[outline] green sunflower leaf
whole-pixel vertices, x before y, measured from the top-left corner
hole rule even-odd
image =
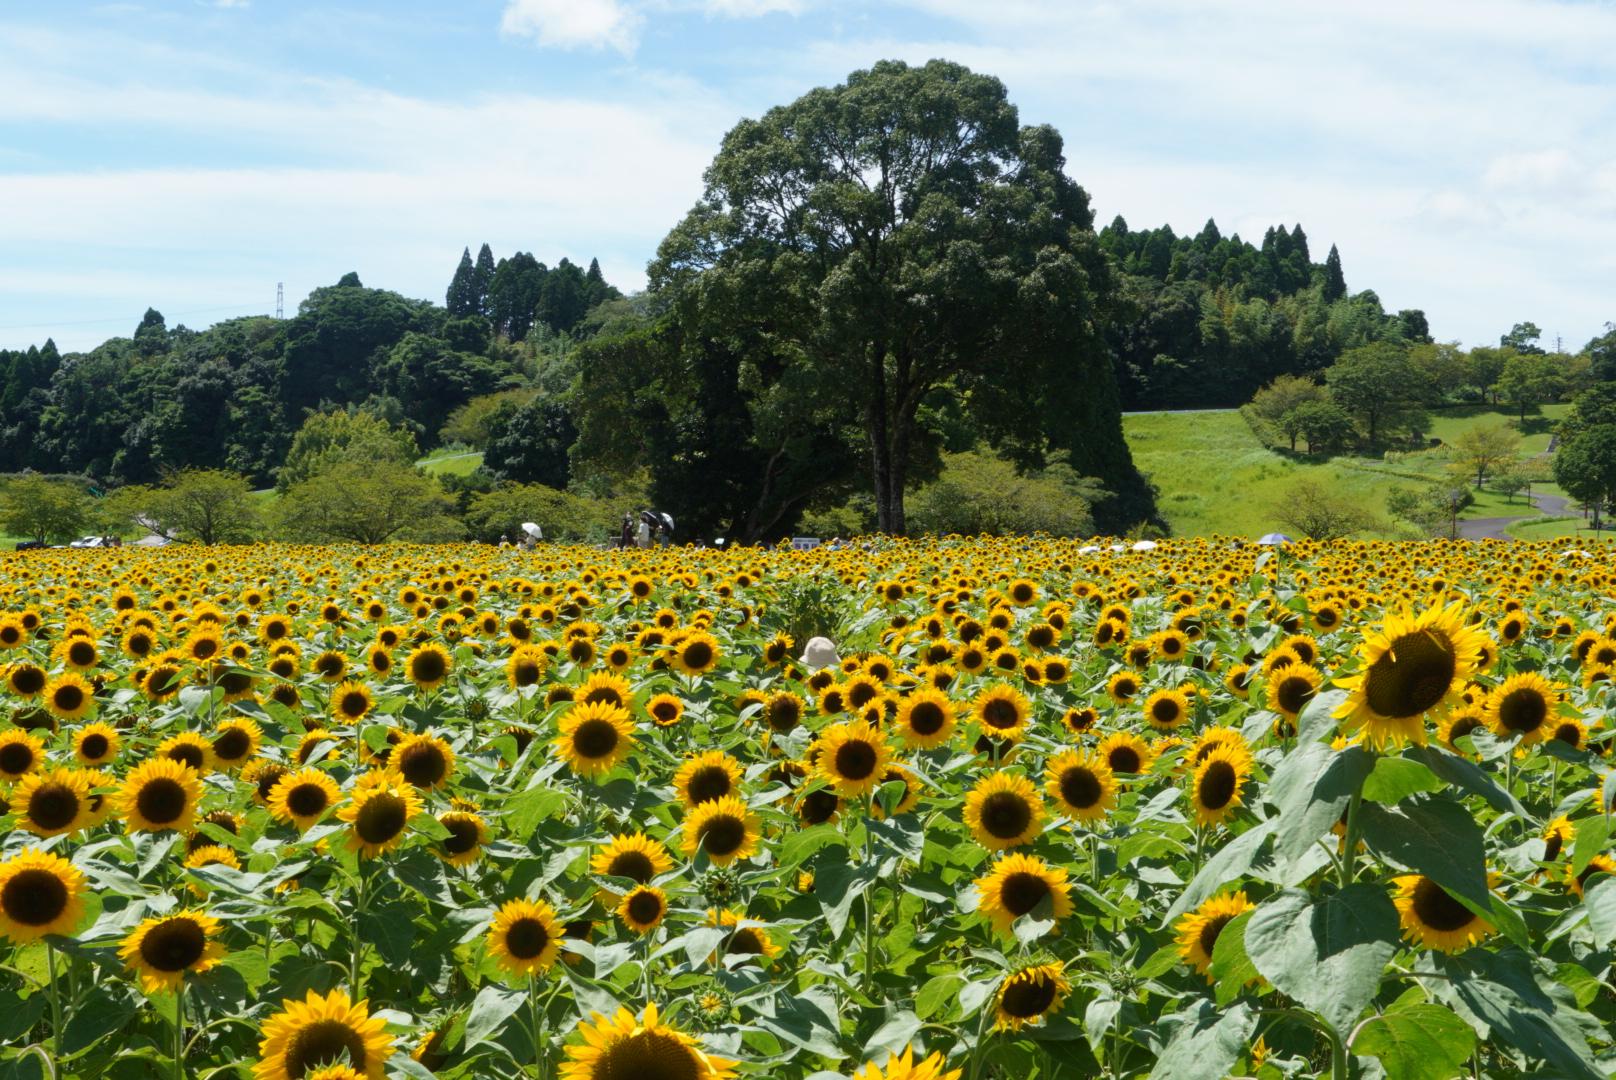
[[[1364,1022],[1350,1048],[1354,1053],[1378,1058],[1387,1076],[1410,1080],[1447,1080],[1460,1075],[1476,1043],[1475,1033],[1466,1022],[1449,1009],[1439,1005],[1424,1003],[1386,1012]]]
[[[1348,1032],[1378,991],[1385,968],[1399,947],[1399,920],[1395,906],[1381,886],[1356,884],[1316,901],[1302,890],[1287,890],[1265,901],[1253,912],[1245,934],[1245,948],[1257,970],[1278,989],[1321,1014],[1338,1032]]]

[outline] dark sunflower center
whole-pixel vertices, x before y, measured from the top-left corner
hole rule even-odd
[[[366,694],[356,691],[350,691],[341,697],[339,703],[340,711],[346,716],[352,718],[363,716],[370,706],[370,701]]]
[[[147,781],[138,792],[136,798],[136,807],[141,816],[154,825],[165,825],[177,820],[183,815],[188,803],[188,796],[184,786],[172,779],[163,777]]]
[[[661,1031],[643,1031],[637,1034],[615,1041],[591,1063],[588,1074],[592,1080],[697,1080],[707,1074],[689,1048],[672,1035]]]
[[[1304,678],[1292,676],[1281,681],[1276,690],[1276,700],[1281,710],[1293,714],[1299,712],[1313,695],[1313,688],[1310,682]]]
[[[731,778],[727,770],[718,766],[706,766],[696,771],[689,780],[687,791],[690,801],[695,804],[710,801],[730,794],[732,789]]]
[[[936,702],[928,700],[917,703],[909,712],[909,725],[916,734],[923,736],[930,736],[941,730],[946,722],[946,713]]]
[[[1546,838],[1544,861],[1555,861],[1563,848],[1564,837],[1557,832]]]
[[[645,853],[635,850],[622,851],[614,856],[607,870],[608,876],[627,878],[642,884],[649,882],[655,875],[653,862]]]
[[[440,748],[429,742],[414,743],[398,754],[397,767],[406,780],[416,787],[431,787],[440,782],[447,772],[447,762]]]
[[[1115,684],[1115,691],[1119,696],[1126,697],[1130,697],[1137,693],[1138,688],[1138,684],[1131,680],[1125,679]]]
[[[28,771],[34,763],[35,757],[33,750],[27,743],[14,742],[0,745],[0,770],[11,775],[19,775]]]
[[[86,699],[84,689],[75,684],[67,683],[56,688],[52,695],[52,702],[56,708],[64,712],[73,712],[82,707]]]
[[[469,819],[455,817],[442,822],[451,835],[443,841],[444,849],[452,855],[465,854],[478,846],[479,831],[475,822]]]
[[[538,682],[541,672],[539,665],[531,660],[527,660],[516,663],[513,668],[513,674],[516,685],[520,687],[525,687],[534,685]]]
[[[258,797],[267,800],[275,785],[287,774],[287,770],[280,766],[270,766],[260,773],[257,780]]]
[[[768,722],[772,731],[781,734],[788,733],[796,727],[800,720],[800,707],[795,699],[783,698],[771,702],[768,709]]]
[[[513,923],[507,931],[506,946],[513,957],[522,960],[532,959],[540,955],[550,943],[550,935],[542,922],[532,918],[523,918]]]
[[[1180,708],[1178,702],[1170,698],[1164,698],[1155,702],[1151,707],[1152,720],[1156,723],[1166,725],[1176,723],[1180,716]]]
[[[1200,949],[1207,957],[1211,957],[1217,940],[1225,926],[1232,920],[1233,916],[1225,914],[1208,918],[1202,925],[1197,941]]]
[[[661,899],[654,893],[642,890],[631,897],[628,903],[627,910],[630,919],[635,923],[642,925],[653,923],[661,917],[663,906]]]
[[[214,656],[218,650],[218,643],[210,638],[202,638],[193,643],[190,654],[197,659],[208,659]]]
[[[837,750],[835,758],[837,774],[849,780],[858,781],[866,779],[874,773],[878,758],[875,748],[860,739],[842,744]]]
[[[1499,704],[1498,714],[1501,724],[1508,730],[1524,734],[1533,732],[1542,726],[1548,715],[1548,702],[1538,690],[1528,687],[1524,687],[1508,693]]]
[[[1440,702],[1450,688],[1457,669],[1456,654],[1446,637],[1428,630],[1399,637],[1382,657],[1370,665],[1364,680],[1364,698],[1373,711],[1382,716],[1401,719],[1420,715]]]
[[[1101,800],[1103,788],[1099,780],[1091,770],[1082,766],[1074,766],[1064,771],[1060,776],[1059,784],[1063,799],[1070,805],[1079,809],[1086,809],[1093,806]]]
[[[981,804],[981,823],[984,830],[998,839],[1009,839],[1021,836],[1032,822],[1032,810],[1023,797],[1015,792],[1000,791],[989,795]]]
[[[1480,725],[1480,719],[1472,716],[1467,716],[1459,719],[1453,724],[1449,737],[1450,741],[1454,741],[1475,731]]]
[[[1413,910],[1421,923],[1435,930],[1445,932],[1457,931],[1469,925],[1477,917],[1439,885],[1427,878],[1421,878],[1413,891]]]
[[[190,743],[183,743],[171,747],[167,753],[167,757],[190,767],[200,772],[205,761],[205,753],[200,746]]]
[[[1049,885],[1043,878],[1035,874],[1026,872],[1017,872],[1005,877],[1000,889],[1000,901],[1011,914],[1019,917],[1033,911],[1050,893]]]
[[[1134,748],[1127,746],[1118,746],[1111,750],[1108,757],[1108,763],[1114,772],[1135,773],[1139,772],[1141,764],[1141,757]]]
[[[740,849],[745,840],[745,822],[733,815],[723,814],[709,819],[702,827],[699,836],[702,847],[710,856],[723,857],[731,854]]]
[[[1013,728],[1019,723],[1019,716],[1014,702],[1003,699],[993,699],[984,704],[981,713],[982,720],[984,724],[995,729],[1002,730]]]
[[[46,830],[57,830],[67,827],[78,815],[81,804],[79,797],[73,789],[63,784],[51,782],[37,788],[29,802],[27,813],[29,818],[39,827]]]
[[[809,793],[803,797],[799,810],[800,815],[807,824],[819,824],[830,820],[840,808],[840,799],[830,789],[821,789]]]
[[[411,677],[416,682],[435,682],[441,680],[446,673],[444,658],[436,652],[429,652],[412,657],[410,664]]]
[[[315,664],[316,671],[323,676],[332,677],[342,673],[345,666],[341,658],[331,655],[326,655],[318,658]]]
[[[341,1020],[327,1019],[304,1026],[291,1038],[284,1052],[284,1064],[286,1075],[293,1080],[299,1080],[322,1065],[346,1062],[363,1076],[368,1064],[363,1039],[351,1026]]]
[[[163,972],[177,972],[187,970],[203,956],[207,944],[205,932],[199,924],[187,917],[176,917],[159,924],[148,931],[141,941],[140,951],[142,959],[151,967]]]
[[[713,662],[713,649],[706,641],[696,641],[688,644],[683,651],[683,657],[685,665],[692,668],[704,668]]]
[[[251,739],[248,733],[240,728],[227,728],[217,734],[212,744],[214,752],[222,761],[234,761],[244,757],[250,749]]]
[[[63,881],[50,871],[42,869],[28,869],[14,875],[0,892],[0,910],[12,921],[25,926],[42,926],[58,918],[66,909],[70,899],[67,887]]]
[[[327,793],[321,786],[314,784],[301,784],[292,788],[287,794],[286,803],[289,811],[296,817],[312,817],[321,814],[326,808],[329,801]]]
[[[109,749],[109,742],[106,736],[99,732],[93,732],[84,737],[80,743],[80,750],[82,755],[89,760],[99,760],[107,754]]]
[[[1201,805],[1208,810],[1222,809],[1229,804],[1236,790],[1238,778],[1235,768],[1226,761],[1214,761],[1208,765],[1197,790],[1197,796]]]
[[[756,928],[746,927],[736,931],[727,944],[725,950],[728,954],[741,955],[761,955],[766,953],[766,947],[762,935]]]
[[[623,705],[623,699],[620,693],[614,688],[610,686],[603,686],[592,689],[581,699],[585,703],[602,703],[620,707]]]
[[[1581,742],[1581,732],[1575,724],[1567,723],[1557,728],[1553,738],[1573,748],[1580,748]]]
[[[1040,1016],[1050,1009],[1055,999],[1058,987],[1055,981],[1040,973],[1013,977],[1004,987],[999,1003],[1000,1007],[1006,1014],[1021,1019],[1028,1019]]]
[[[371,844],[381,844],[389,842],[400,834],[407,823],[407,806],[404,799],[390,793],[382,792],[371,796],[359,811],[354,822],[355,831],[364,842]]]
[[[218,677],[218,684],[227,694],[234,695],[246,693],[252,686],[252,676],[241,671],[227,671]]]
[[[39,693],[44,687],[46,683],[46,677],[42,669],[28,665],[12,672],[11,681],[14,692],[21,696],[31,696]]]
[[[656,703],[652,708],[652,715],[659,724],[671,724],[680,717],[680,709],[676,703],[668,701],[662,701]]]
[[[578,756],[587,759],[597,759],[609,756],[618,746],[620,739],[620,733],[612,723],[603,719],[589,719],[578,726],[573,735],[573,747]]]

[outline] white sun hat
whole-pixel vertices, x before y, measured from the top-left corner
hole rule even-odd
[[[800,662],[809,668],[817,670],[836,665],[840,663],[835,644],[830,639],[823,637],[813,637],[806,644]]]

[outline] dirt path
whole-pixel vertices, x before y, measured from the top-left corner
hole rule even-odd
[[[1505,530],[1509,524],[1527,519],[1530,515],[1478,518],[1463,520],[1458,523],[1459,537],[1472,540],[1491,539],[1512,539]],[[1534,494],[1529,497],[1539,516],[1555,517],[1566,514],[1571,504],[1570,500],[1562,496],[1550,494]]]

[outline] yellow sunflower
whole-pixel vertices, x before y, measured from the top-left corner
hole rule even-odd
[[[1511,676],[1488,694],[1482,709],[1483,719],[1494,734],[1503,739],[1517,738],[1520,746],[1529,746],[1553,735],[1555,717],[1558,710],[1559,688],[1535,673],[1528,672]]]
[[[1096,747],[1096,755],[1105,761],[1114,774],[1141,774],[1148,771],[1155,757],[1155,752],[1143,738],[1131,732],[1119,731],[1106,736]]]
[[[648,885],[657,877],[672,869],[674,863],[662,843],[639,832],[629,834],[618,835],[591,857],[590,870],[594,875],[627,879],[641,885]],[[615,895],[607,890],[606,897]]]
[[[960,1080],[962,1069],[947,1069],[941,1052],[935,1052],[918,1063],[913,1060],[913,1047],[907,1045],[901,1054],[890,1053],[884,1066],[872,1061],[853,1073],[853,1080]]]
[[[1049,901],[1049,914],[1057,923],[1071,914],[1070,888],[1065,868],[1051,865],[1040,857],[1011,852],[997,858],[988,873],[974,882],[980,899],[979,910],[1000,934],[1010,934],[1017,918],[1035,912],[1044,901]]]
[[[1115,807],[1118,785],[1114,774],[1106,760],[1095,752],[1068,750],[1048,761],[1045,789],[1066,815],[1076,820],[1090,822],[1100,820]]]
[[[638,885],[623,896],[615,908],[615,913],[627,928],[638,934],[646,934],[653,931],[660,925],[668,910],[666,894],[659,888],[646,885]]]
[[[1146,700],[1143,709],[1144,719],[1156,730],[1170,730],[1185,723],[1189,715],[1189,699],[1183,692],[1169,687],[1154,691]]]
[[[35,699],[43,693],[49,681],[45,671],[37,665],[27,662],[15,662],[6,669],[5,684],[8,691],[13,695],[26,701]]]
[[[0,732],[0,778],[14,780],[42,767],[45,762],[44,742],[25,729],[11,728]]]
[[[284,1000],[282,1010],[268,1019],[262,1029],[259,1063],[254,1066],[254,1080],[306,1080],[321,1067],[344,1063],[365,1080],[382,1080],[388,1059],[394,1052],[383,1019],[369,1015],[367,1000],[353,1003],[345,991],[334,990],[324,996],[311,989],[303,1001]]]
[[[223,721],[215,728],[210,741],[211,758],[216,768],[227,771],[241,767],[257,755],[262,739],[262,730],[256,722],[248,718],[237,717]]]
[[[406,660],[405,671],[408,678],[421,691],[432,691],[443,685],[453,668],[453,662],[447,650],[435,643],[426,643],[415,649]]]
[[[516,899],[504,903],[495,914],[487,936],[488,949],[500,967],[512,974],[524,976],[543,972],[549,969],[560,955],[561,943],[565,933],[552,907],[547,902]]]
[[[306,831],[320,821],[341,799],[341,792],[335,781],[326,773],[316,768],[308,767],[293,773],[286,773],[275,783],[267,799],[267,807],[275,819],[295,825],[300,831]]]
[[[627,709],[604,702],[577,703],[567,709],[559,721],[560,737],[553,741],[556,751],[575,773],[592,778],[605,774],[624,760],[634,744],[634,724]]]
[[[684,762],[675,776],[673,786],[681,802],[688,808],[718,798],[737,793],[743,775],[740,763],[722,750],[709,750],[693,757]]]
[[[128,831],[162,831],[171,829],[182,833],[190,831],[202,790],[199,772],[186,765],[168,758],[153,758],[136,767],[124,779],[117,796],[117,812],[124,820]]]
[[[682,848],[687,857],[694,858],[700,849],[715,866],[725,866],[737,860],[751,857],[757,850],[760,837],[760,819],[739,799],[732,795],[699,804],[690,812],[684,824]]]
[[[1035,1023],[1058,1012],[1071,988],[1060,964],[1046,963],[1022,968],[1007,976],[1001,983],[996,994],[995,1029],[999,1031],[1018,1031],[1024,1026]]]
[[[441,842],[438,854],[449,864],[455,866],[466,866],[475,862],[481,857],[489,836],[487,825],[479,814],[468,810],[452,810],[438,815],[438,821],[451,834]]]
[[[747,915],[740,911],[708,909],[706,923],[709,927],[730,929],[732,931],[708,962],[718,963],[720,952],[724,958],[732,956],[747,956],[758,957],[764,966],[769,966],[781,951],[766,932],[761,920]]]
[[[1027,698],[1012,687],[999,682],[981,691],[971,703],[972,715],[984,733],[995,739],[1015,741],[1023,737],[1031,706]]]
[[[735,1075],[733,1061],[705,1053],[693,1037],[661,1021],[656,1003],[648,1003],[641,1018],[621,1007],[612,1019],[595,1012],[592,1020],[580,1023],[578,1031],[582,1041],[566,1046],[567,1061],[560,1066],[559,1080],[604,1080],[615,1077],[631,1077],[641,1080],[664,1078],[683,1080],[728,1080]]]
[[[1115,704],[1122,705],[1130,703],[1141,690],[1141,684],[1138,676],[1132,672],[1120,671],[1111,676],[1107,684],[1107,693]]]
[[[669,664],[677,671],[688,676],[699,676],[716,667],[721,655],[717,639],[705,632],[697,631],[684,636],[673,646],[668,657]]]
[[[171,760],[192,768],[200,774],[206,774],[212,770],[212,748],[208,740],[198,733],[186,731],[166,738],[157,746],[155,757]]]
[[[1361,670],[1336,682],[1350,694],[1333,714],[1348,734],[1362,730],[1368,742],[1376,747],[1397,746],[1410,742],[1423,745],[1426,740],[1424,718],[1429,714],[1441,714],[1454,702],[1474,669],[1485,638],[1481,631],[1468,623],[1461,602],[1429,609],[1416,616],[1407,611],[1387,615],[1380,629],[1367,632],[1357,651],[1361,661]]]
[[[1191,799],[1198,824],[1207,826],[1221,824],[1229,819],[1242,802],[1241,789],[1250,773],[1252,758],[1242,745],[1222,741],[1204,756],[1195,767],[1191,783]]]
[[[42,700],[47,710],[59,720],[72,721],[78,720],[90,713],[94,706],[94,687],[77,672],[67,671],[51,679],[44,691]]]
[[[449,744],[440,737],[427,733],[413,733],[403,737],[388,758],[388,768],[418,789],[429,790],[443,786],[454,772],[456,756]]]
[[[1002,850],[1029,843],[1039,834],[1044,814],[1043,802],[1032,782],[1021,774],[996,772],[975,784],[967,797],[964,810],[965,822],[978,843],[991,850]]]
[[[164,916],[148,918],[123,939],[119,952],[127,967],[138,975],[143,989],[149,994],[178,990],[187,973],[201,974],[216,966],[223,958],[225,950],[216,939],[220,924],[216,919],[200,911],[183,910]]]
[[[0,933],[18,945],[30,943],[50,934],[71,934],[82,920],[84,876],[73,864],[57,855],[32,848],[27,848],[0,863]]]
[[[647,701],[645,708],[654,725],[660,728],[669,728],[677,725],[684,716],[685,706],[683,700],[671,693],[663,693],[654,696]]]
[[[358,851],[362,857],[374,857],[397,846],[402,839],[408,824],[423,811],[423,804],[414,787],[389,773],[373,772],[361,778],[354,788],[351,798],[338,812],[339,819],[350,824],[348,848]]]
[[[342,683],[333,690],[330,699],[330,709],[334,719],[350,724],[357,723],[370,713],[374,707],[374,698],[369,689],[361,682],[351,679]]]
[[[1433,880],[1422,875],[1413,874],[1393,877],[1394,899],[1406,939],[1421,947],[1452,953],[1462,951],[1490,936],[1495,930],[1489,921],[1474,913]]]
[[[1194,911],[1181,915],[1174,926],[1181,959],[1207,978],[1209,984],[1215,981],[1211,971],[1212,958],[1218,936],[1229,922],[1254,907],[1242,890],[1209,898]]]
[[[884,732],[864,720],[835,724],[821,732],[817,745],[816,769],[841,797],[852,797],[869,793],[881,783],[885,770],[891,759],[891,751]]]
[[[38,771],[27,774],[8,795],[9,812],[18,816],[18,826],[36,835],[45,837],[74,832],[86,826],[89,815],[91,785],[88,774],[72,769],[56,768],[48,771]]]
[[[1313,666],[1304,663],[1289,665],[1271,672],[1267,681],[1267,702],[1270,708],[1291,720],[1296,720],[1300,712],[1315,695],[1323,682],[1323,675]]]

